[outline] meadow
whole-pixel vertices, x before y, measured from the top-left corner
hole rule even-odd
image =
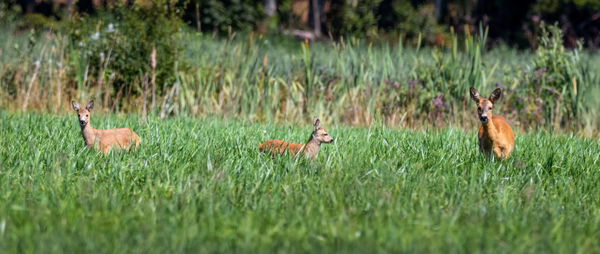
[[[399,39],[386,45],[352,37],[309,42],[273,35],[231,32],[222,36],[194,32],[168,20],[150,21],[126,14],[77,17],[71,21],[55,23],[56,29],[39,30],[22,28],[17,17],[0,30],[0,253],[27,252],[102,252],[106,253],[235,252],[249,253],[382,252],[458,253],[485,252],[538,252],[585,253],[600,252],[600,191],[600,151],[599,134],[600,58],[596,52],[582,48],[566,49],[559,27],[540,25],[536,50],[519,50],[486,42],[488,28],[466,26],[462,35],[451,31],[440,46],[426,47],[421,42]],[[503,88],[503,95],[494,112],[506,116],[516,133],[515,150],[506,162],[487,159],[478,152],[476,106],[468,97],[469,87],[476,87],[485,97],[495,88]],[[130,127],[142,138],[142,146],[133,151],[104,154],[85,148],[78,124],[70,105],[72,99],[84,104],[93,98],[96,102],[91,123],[96,128]],[[317,115],[328,132],[335,137],[335,143],[322,146],[317,160],[259,154],[257,147],[264,140],[276,138],[297,143],[305,143],[312,129],[308,121]]]
[[[123,114],[94,114],[91,123],[96,128],[130,127],[142,137],[142,146],[135,151],[104,154],[85,148],[74,113],[66,115],[11,112],[0,110],[0,253],[83,252],[106,253],[227,252],[255,253],[259,252],[304,253],[425,252],[459,253],[488,252],[513,253],[534,252],[589,253],[600,252],[600,191],[600,141],[569,135],[556,135],[543,132],[517,133],[515,149],[511,157],[503,162],[486,159],[479,153],[474,129],[466,131],[453,128],[420,131],[388,127],[382,122],[365,127],[337,126],[324,121],[323,125],[336,140],[333,144],[323,146],[316,161],[258,154],[257,145],[266,139],[277,138],[304,143],[311,131],[311,125],[285,125],[253,123],[243,119],[194,118],[179,116],[163,119],[151,116],[141,125],[139,115]]]

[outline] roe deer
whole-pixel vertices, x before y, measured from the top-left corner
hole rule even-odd
[[[94,101],[92,100],[87,104],[86,108],[81,108],[77,102],[73,101],[72,103],[73,109],[77,112],[82,135],[85,143],[88,148],[95,147],[105,153],[114,147],[129,150],[130,146],[138,147],[141,141],[135,132],[127,128],[111,129],[101,130],[103,129],[93,129],[89,122],[90,120],[91,111],[94,105]]]
[[[479,92],[473,88],[470,88],[470,96],[477,103],[478,117],[482,124],[478,134],[480,150],[487,156],[491,156],[492,151],[494,153],[495,157],[502,160],[508,158],[514,146],[514,133],[504,117],[497,115],[492,115],[492,111],[494,104],[501,96],[501,89],[499,88],[495,89],[489,97],[488,99],[481,98]]]
[[[266,141],[259,145],[258,149],[262,152],[270,152],[273,154],[284,154],[286,151],[290,154],[297,156],[303,153],[306,157],[311,159],[316,157],[319,151],[321,143],[330,143],[334,140],[320,124],[320,120],[318,118],[314,118],[314,129],[311,135],[306,144],[299,144],[289,143],[282,140],[274,139]]]

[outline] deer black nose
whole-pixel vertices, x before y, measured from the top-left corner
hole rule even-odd
[[[481,116],[480,119],[480,121],[485,123],[486,122],[488,121],[488,117],[486,116]]]
[[[81,124],[82,126],[86,124],[86,122],[84,121],[78,121],[80,122],[80,126]]]

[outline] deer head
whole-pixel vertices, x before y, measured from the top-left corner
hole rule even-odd
[[[87,105],[85,108],[80,108],[80,106],[77,102],[73,101],[72,102],[73,109],[74,109],[78,116],[79,123],[82,128],[88,125],[91,113],[91,109],[92,110],[94,105],[94,101],[92,99]]]
[[[482,98],[477,90],[473,88],[470,88],[470,94],[472,99],[477,105],[478,114],[479,120],[483,123],[487,123],[492,117],[492,112],[495,102],[500,98],[502,93],[500,88],[495,89],[491,94],[488,99]]]
[[[325,129],[321,127],[319,119],[315,117],[313,120],[314,130],[312,134],[312,138],[320,143],[332,143],[334,139],[328,133]]]

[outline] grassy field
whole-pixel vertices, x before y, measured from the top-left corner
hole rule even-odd
[[[0,112],[0,253],[29,252],[110,252],[138,253],[175,252],[280,252],[284,253],[345,252],[529,252],[600,253],[600,144],[597,139],[585,139],[540,133],[517,135],[514,156],[504,162],[486,160],[478,151],[474,130],[467,133],[458,130],[414,131],[386,128],[375,123],[371,128],[352,128],[323,125],[336,139],[335,143],[324,146],[315,162],[258,154],[256,147],[262,141],[273,137],[304,143],[311,131],[310,126],[276,126],[210,119],[201,120],[180,117],[164,120],[149,118],[147,124],[140,124],[136,116],[94,116],[91,123],[97,128],[130,126],[143,138],[143,144],[137,151],[105,154],[85,149],[75,115],[62,116]]]

